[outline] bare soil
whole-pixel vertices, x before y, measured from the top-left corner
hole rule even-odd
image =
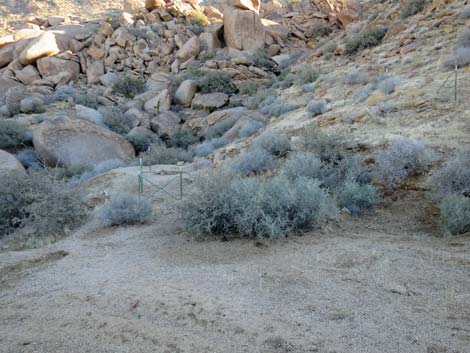
[[[171,213],[148,226],[101,230],[91,224],[65,240],[41,249],[17,252],[5,251],[0,254],[0,352],[80,353],[211,352],[347,352],[351,353],[384,352],[456,352],[470,352],[470,240],[468,236],[450,238],[441,236],[434,220],[429,218],[433,210],[418,191],[406,191],[389,200],[373,214],[358,218],[347,216],[312,233],[263,244],[244,239],[218,240],[192,237],[183,233]]]

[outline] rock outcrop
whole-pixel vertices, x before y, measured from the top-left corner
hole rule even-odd
[[[256,12],[233,7],[227,7],[224,12],[224,38],[227,46],[241,50],[255,50],[264,47],[265,41],[265,32],[264,27],[259,16]]]
[[[0,178],[7,174],[14,173],[16,173],[20,175],[25,175],[26,171],[22,164],[12,155],[6,151],[0,150]]]
[[[131,144],[118,134],[105,129],[85,120],[59,117],[52,120],[48,120],[40,124],[33,134],[33,143],[38,156],[50,166],[90,166],[106,160],[116,159],[129,160],[134,157],[135,153],[134,149]]]

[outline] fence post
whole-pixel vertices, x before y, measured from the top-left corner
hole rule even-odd
[[[139,194],[143,195],[143,165],[142,158],[140,158],[140,169],[138,175],[139,190]]]
[[[454,96],[454,100],[456,104],[457,101],[457,92],[458,86],[457,88],[458,82],[458,67],[459,66],[455,65],[455,78],[454,89],[455,89]]]
[[[182,201],[183,197],[183,168],[184,167],[180,166],[179,177],[180,175],[180,198]]]

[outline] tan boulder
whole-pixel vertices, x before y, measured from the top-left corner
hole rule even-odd
[[[145,7],[148,11],[152,11],[154,10],[165,6],[165,1],[163,0],[146,0],[145,3]]]
[[[129,160],[133,158],[135,154],[134,149],[130,143],[121,136],[115,133],[82,119],[73,119],[65,117],[60,117],[51,120],[47,120],[40,124],[33,134],[33,143],[36,151],[40,158],[46,162],[49,166],[75,166],[94,165],[100,162],[113,159]]]
[[[155,132],[161,136],[170,136],[179,129],[179,125],[182,119],[175,113],[170,111],[166,111],[159,114],[153,119],[151,121],[151,129]]]
[[[49,80],[56,85],[60,83],[64,84],[69,82],[77,77],[80,71],[80,67],[79,63],[71,60],[66,60],[53,57],[48,57],[37,60],[37,66],[39,71],[42,77]]]
[[[200,37],[194,36],[187,41],[178,52],[177,57],[179,60],[183,62],[193,57],[198,57],[196,56],[200,53],[201,47],[201,42],[199,38]]]
[[[144,111],[151,114],[157,114],[164,111],[169,111],[171,107],[171,98],[168,89],[165,89],[156,96],[152,98],[145,102],[144,107]]]
[[[222,48],[222,44],[218,37],[217,33],[213,32],[212,33],[208,32],[205,32],[200,34],[199,39],[200,37],[201,49],[209,53],[214,53],[216,49]]]
[[[24,84],[29,85],[36,81],[41,79],[40,75],[37,69],[32,65],[28,65],[21,70],[15,72],[16,78]]]
[[[186,80],[181,83],[175,94],[174,99],[175,103],[180,105],[184,107],[190,107],[194,96],[197,90],[198,86],[196,81],[192,80]]]
[[[210,93],[208,94],[196,94],[192,101],[192,105],[194,109],[200,109],[207,110],[211,112],[220,108],[226,105],[229,100],[229,96],[224,93]]]
[[[261,4],[259,0],[231,0],[231,2],[232,6],[245,10],[255,11],[253,12],[259,13]]]
[[[258,14],[252,11],[244,10],[233,7],[227,7],[224,12],[224,38],[227,46],[241,50],[252,50],[262,48],[264,47],[265,39],[265,29]]]
[[[0,48],[0,69],[6,66],[12,62],[14,58],[15,46],[12,42],[11,44],[7,44],[1,47]]]
[[[143,0],[124,0],[122,1],[123,5],[123,9],[125,12],[132,13],[138,13],[145,5],[145,1]]]
[[[26,175],[26,171],[22,164],[20,163],[16,157],[5,151],[1,150],[0,151],[0,178],[6,175],[11,173],[15,173],[15,175]]]
[[[91,84],[95,84],[100,82],[100,78],[105,72],[104,64],[103,61],[94,61],[94,62],[87,66],[87,73],[86,71],[87,77],[87,81],[89,85]]]
[[[44,32],[39,36],[33,39],[23,51],[20,55],[19,59],[22,65],[27,65],[33,63],[38,59],[55,55],[59,53],[60,51],[54,34],[50,32]]]

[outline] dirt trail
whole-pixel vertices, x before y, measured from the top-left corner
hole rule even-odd
[[[319,231],[266,245],[244,240],[219,241],[194,238],[181,233],[170,217],[151,226],[103,230],[83,229],[72,237],[40,250],[0,254],[0,352],[80,353],[211,352],[346,352],[350,353],[385,352],[463,352],[470,352],[470,241],[468,237],[440,238],[433,234],[435,225],[423,217],[430,212],[417,192],[409,192],[362,219],[346,218]],[[43,257],[49,253],[57,255],[31,266],[9,271],[15,264]]]

